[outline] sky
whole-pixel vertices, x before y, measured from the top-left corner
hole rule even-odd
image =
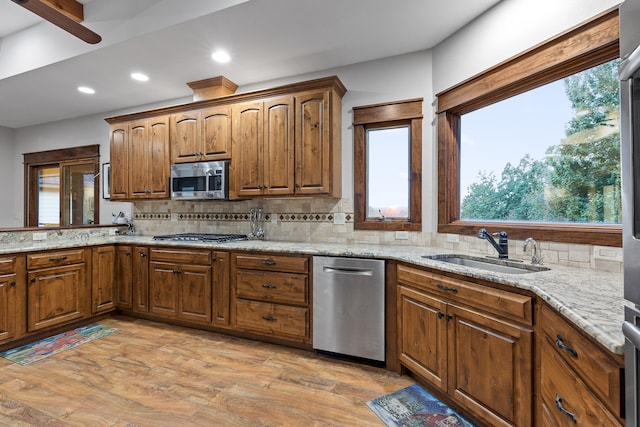
[[[477,180],[479,171],[493,172],[498,181],[507,162],[516,167],[527,153],[534,159],[539,160],[543,158],[548,147],[559,143],[565,136],[565,126],[575,114],[565,93],[563,80],[560,80],[462,116],[461,129],[461,172],[460,183],[461,201],[467,193],[468,186]]]

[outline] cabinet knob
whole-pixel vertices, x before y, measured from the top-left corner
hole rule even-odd
[[[131,255],[129,251],[126,251],[124,252],[125,256],[130,256]]]
[[[30,279],[31,284],[32,283],[35,283],[36,282],[36,278],[34,277]]]
[[[15,282],[17,281],[12,281],[11,283],[10,281],[10,286],[13,287],[15,287],[17,283]]]
[[[146,253],[142,252],[140,253],[140,257],[145,257],[148,255]]]

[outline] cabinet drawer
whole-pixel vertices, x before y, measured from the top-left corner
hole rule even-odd
[[[169,262],[174,263],[201,264],[206,265],[211,264],[211,251],[175,249],[151,249],[151,253],[150,257],[152,261]]]
[[[253,299],[271,302],[305,305],[308,303],[307,298],[308,293],[307,289],[308,276],[302,274],[267,272],[244,270],[240,270],[236,276],[236,295],[240,298]]]
[[[294,307],[282,305],[257,302],[238,299],[236,302],[236,324],[240,328],[261,333],[289,339],[293,338],[303,340],[308,339],[309,310],[306,308]]]
[[[609,407],[615,414],[620,414],[622,410],[621,393],[622,369],[601,350],[582,336],[570,325],[550,308],[543,306],[541,310],[540,321],[541,327],[553,347],[560,356],[591,388]]]
[[[236,255],[236,267],[244,269],[253,269],[273,271],[291,272],[296,273],[308,273],[308,257],[279,256],[259,255]]]
[[[541,351],[541,388],[542,408],[546,417],[552,420],[551,425],[558,426],[622,426],[622,422],[609,412],[589,389],[583,381],[574,375],[572,370],[562,359],[554,349],[552,342],[545,339]]]
[[[27,255],[27,268],[29,270],[74,264],[84,262],[84,249],[78,249],[76,250],[68,250],[52,251],[40,253],[30,254]]]
[[[397,269],[397,282],[408,284],[442,297],[447,300],[452,300],[456,302],[469,304],[475,307],[483,307],[493,314],[500,315],[532,325],[532,297],[530,297],[469,282],[455,279],[410,267],[399,265]]]
[[[15,256],[10,256],[6,257],[1,257],[0,260],[0,275],[11,274],[15,273],[16,269],[16,261],[17,257]]]

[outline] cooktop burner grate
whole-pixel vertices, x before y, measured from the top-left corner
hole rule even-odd
[[[205,242],[223,242],[244,240],[248,239],[246,235],[236,234],[219,234],[197,233],[178,233],[180,234],[161,235],[152,237],[154,240],[173,241]]]

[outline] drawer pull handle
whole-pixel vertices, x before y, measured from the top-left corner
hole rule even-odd
[[[67,256],[59,256],[61,257],[57,257],[49,258],[50,263],[51,262],[56,262],[63,261],[67,259]]]
[[[439,284],[437,285],[438,289],[439,289],[446,292],[457,293],[457,289],[452,287],[448,287],[442,284]]]
[[[564,407],[562,403],[562,397],[558,394],[556,394],[556,401],[555,399],[556,406],[560,412],[561,412],[569,418],[573,423],[577,423],[577,420],[575,414],[570,412],[566,409]]]
[[[262,284],[262,287],[266,289],[276,289],[277,287],[276,285],[268,284],[264,283],[266,284]]]
[[[562,336],[558,334],[556,339],[556,343],[557,347],[565,351],[575,358],[577,358],[578,354],[576,350],[572,348],[567,346],[564,344]]]
[[[173,270],[173,273],[176,274],[181,274],[184,272],[180,270]]]
[[[262,319],[266,321],[272,322],[276,322],[277,320],[278,319],[269,315],[262,315]]]
[[[261,262],[263,265],[272,266],[276,265],[276,262],[272,260],[262,260],[262,262]]]

